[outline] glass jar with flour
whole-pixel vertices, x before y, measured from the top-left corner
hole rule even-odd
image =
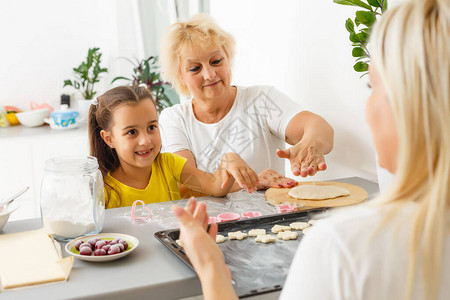
[[[103,179],[99,169],[97,159],[91,156],[73,157],[58,157],[46,161],[45,166],[45,173],[42,181],[40,198],[41,202],[41,216],[43,225],[47,232],[60,241],[67,241],[85,235],[99,233],[102,229],[105,211],[105,200]]]

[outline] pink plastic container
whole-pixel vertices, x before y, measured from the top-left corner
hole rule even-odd
[[[255,212],[251,211],[249,212],[245,212],[241,214],[242,218],[242,219],[246,219],[251,218],[258,217],[262,215],[260,212]]]
[[[222,213],[218,215],[217,218],[219,221],[220,222],[233,221],[238,220],[240,219],[240,215],[236,213]]]

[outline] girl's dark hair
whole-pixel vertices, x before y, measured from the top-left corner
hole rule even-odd
[[[154,103],[152,95],[146,87],[132,86],[119,86],[108,91],[102,95],[97,97],[97,105],[90,105],[89,116],[89,129],[90,155],[97,158],[100,170],[104,178],[107,173],[116,170],[119,166],[120,162],[115,149],[109,147],[102,138],[100,134],[101,130],[111,130],[112,124],[113,113],[116,108],[121,105],[137,104],[144,99],[150,99]]]

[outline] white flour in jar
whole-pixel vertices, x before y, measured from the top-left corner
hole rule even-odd
[[[73,222],[65,220],[53,220],[43,219],[44,227],[49,234],[56,235],[67,238],[75,238],[86,234],[95,230],[95,223],[89,223]]]

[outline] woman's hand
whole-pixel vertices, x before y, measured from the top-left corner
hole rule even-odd
[[[259,183],[257,186],[258,190],[272,188],[289,188],[293,187],[297,185],[297,181],[294,180],[284,176],[275,171],[271,169],[265,169],[265,170],[258,174]]]
[[[188,203],[185,209],[177,206],[172,206],[172,210],[180,222],[180,240],[189,259],[200,279],[202,286],[203,295],[205,299],[237,299],[231,283],[231,274],[229,269],[225,263],[223,254],[215,242],[215,238],[218,228],[217,224],[211,224],[209,232],[205,231],[208,225],[208,215],[206,212],[206,205],[202,203],[197,204],[195,198],[191,198]]]
[[[293,146],[285,150],[277,149],[277,155],[281,158],[286,158],[290,160],[291,165],[291,169],[294,175],[305,177],[315,175],[317,171],[321,171],[326,170],[327,166],[324,159],[324,155],[330,152],[333,148],[334,134],[334,130],[323,118],[308,111],[303,111],[294,116],[289,123],[286,129],[286,142]]]
[[[231,153],[226,153],[223,157],[220,165],[218,171],[220,171],[222,176],[222,183],[221,187],[224,188],[228,185],[231,177],[233,177],[242,189],[243,188],[245,189],[250,193],[257,190],[258,180],[258,176],[239,155],[229,152]]]
[[[276,153],[281,158],[285,158],[290,160],[291,170],[295,176],[300,176],[304,177],[311,176],[315,175],[317,171],[321,171],[326,170],[327,167],[325,162],[324,155],[329,152],[325,151],[324,147],[319,144],[314,140],[310,140],[304,138],[297,143],[293,146],[289,148],[284,150],[278,149]]]

